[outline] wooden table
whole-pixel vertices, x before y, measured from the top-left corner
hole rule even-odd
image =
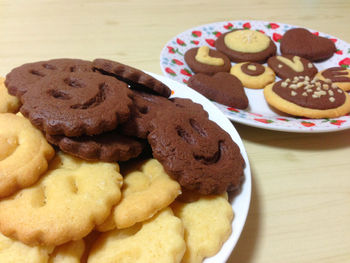
[[[350,1],[280,0],[229,1],[189,0],[166,1],[162,0],[145,1],[127,0],[48,1],[0,0],[0,75],[4,76],[11,68],[27,62],[59,57],[75,57],[85,59],[103,57],[117,60],[145,70],[160,74],[159,57],[161,49],[170,38],[191,27],[212,22],[230,20],[256,20],[275,21],[303,26],[333,35],[350,43]],[[237,245],[228,262],[250,263],[293,262],[350,262],[350,130],[333,133],[315,134],[301,134],[272,131],[234,124],[243,140],[251,162],[253,181],[252,202],[245,228]]]

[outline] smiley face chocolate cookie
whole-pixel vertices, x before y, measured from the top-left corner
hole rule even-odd
[[[264,63],[271,56],[275,55],[277,50],[276,46],[272,40],[266,35],[260,32],[253,30],[245,30],[241,29],[228,32],[222,35],[217,39],[215,43],[215,47],[220,51],[227,55],[233,62],[244,62],[248,61],[253,62]]]
[[[292,80],[288,79],[284,80],[268,85],[264,90],[264,94],[265,98],[270,105],[284,112],[292,115],[313,118],[333,118],[342,116],[350,112],[350,96],[336,85],[329,80],[325,81],[315,79],[311,80],[307,77],[300,76],[302,77],[296,77]]]
[[[317,78],[323,80],[329,79],[339,87],[345,91],[349,91],[350,89],[350,69],[348,69],[340,67],[332,67],[319,72],[316,76]]]

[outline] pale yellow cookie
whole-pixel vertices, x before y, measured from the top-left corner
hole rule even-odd
[[[17,97],[13,96],[8,93],[7,89],[4,84],[5,80],[3,77],[0,77],[0,113],[8,113],[6,112],[12,113],[17,112],[20,106],[20,103]]]
[[[124,180],[122,190],[122,199],[114,209],[113,214],[109,217],[105,223],[98,227],[98,230],[103,231],[107,231],[112,229],[116,226],[118,229],[129,227],[137,223],[148,219],[174,201],[177,196],[181,193],[181,186],[167,174],[160,163],[155,159],[149,159],[136,167],[124,175]]]
[[[181,222],[178,218],[174,216],[170,208],[167,208],[148,220],[143,222],[132,227],[120,230],[116,229],[115,230],[103,233],[93,246],[88,259],[88,263],[113,263],[117,262],[130,263],[173,263],[180,262],[186,248],[185,242],[183,238],[183,227]]]
[[[321,80],[324,80],[329,79],[334,83],[340,88],[345,91],[350,91],[350,68],[334,67],[333,68],[329,68],[324,70],[317,73],[315,77]]]
[[[81,262],[81,258],[84,252],[85,247],[84,240],[80,239],[82,240],[72,241],[71,241],[55,248],[53,252],[50,256],[48,263],[79,263]]]
[[[54,155],[54,150],[47,142],[42,133],[31,124],[29,120],[21,116],[10,113],[0,113],[0,197],[5,197],[15,192],[19,189],[30,186],[37,181],[46,170],[48,165],[48,161],[52,159]]]
[[[49,258],[49,253],[52,253],[53,248],[38,247],[34,246],[32,247],[24,244],[20,242],[9,238],[5,236],[0,233],[0,262],[3,263],[47,263]]]
[[[10,197],[0,201],[0,231],[5,234],[21,241],[27,244],[34,245],[42,244],[47,245],[59,245],[74,240],[79,240],[85,236],[97,225],[101,224],[109,215],[113,206],[119,201],[121,196],[120,189],[122,185],[122,177],[119,173],[119,167],[117,164],[98,162],[89,162],[78,159],[65,154],[59,153],[50,163],[49,169],[37,183],[29,188],[23,189]]]
[[[201,197],[196,201],[189,203],[184,203],[176,201],[171,205],[175,215],[179,217],[182,221],[185,229],[185,240],[187,245],[187,249],[181,263],[200,263],[204,258],[213,256],[218,252],[231,233],[231,224],[233,217],[233,213],[232,208],[227,199],[227,195],[213,196],[207,196]]]
[[[231,67],[230,73],[238,78],[242,82],[243,86],[248,88],[255,89],[261,89],[270,83],[275,82],[275,73],[270,67],[266,67],[258,63],[252,62],[243,62],[233,65],[235,66]]]

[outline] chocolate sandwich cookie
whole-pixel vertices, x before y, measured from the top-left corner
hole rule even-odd
[[[188,86],[192,88],[203,95],[209,99],[228,106],[243,109],[247,108],[249,103],[242,84],[240,80],[236,77],[227,72],[219,72],[212,76],[209,76],[201,73],[191,76],[188,82]]]
[[[155,128],[147,137],[152,149],[153,155],[163,166],[167,173],[179,182],[182,187],[204,195],[213,194],[218,194],[228,190],[233,190],[240,186],[243,175],[244,161],[240,153],[239,147],[233,142],[231,137],[215,123],[209,120],[205,111],[202,109],[202,114],[191,110],[188,104],[185,110],[165,109],[166,113],[161,113],[152,121]]]
[[[350,91],[350,69],[339,67],[332,67],[319,72],[316,76],[316,77],[322,80],[330,79],[331,81],[337,85],[337,86],[345,91]]]
[[[59,72],[45,77],[44,77],[30,86],[27,91],[21,98],[23,105],[20,110],[24,116],[28,117],[32,123],[34,125],[46,133],[53,135],[78,136],[85,134],[88,135],[94,135],[115,129],[118,124],[125,122],[130,118],[130,108],[132,104],[132,92],[128,89],[127,84],[111,77],[92,72]]]
[[[282,79],[290,78],[294,78],[296,76],[307,76],[312,79],[318,71],[314,64],[308,60],[304,58],[294,55],[282,55],[280,56],[274,56],[269,58],[267,63],[270,68],[276,73],[276,75]]]
[[[151,92],[167,98],[172,94],[170,88],[163,83],[151,76],[138,69],[123,64],[118,62],[104,59],[95,59],[93,62],[93,67],[103,74],[109,75],[129,84],[131,88],[139,89],[143,91]]]
[[[294,28],[289,30],[285,33],[281,39],[280,44],[280,50],[283,55],[296,55],[307,59],[311,61],[322,61],[332,57],[336,49],[335,45],[333,41],[327,38],[315,35],[310,32],[306,29],[302,28]]]
[[[313,118],[333,118],[345,115],[350,111],[350,99],[349,95],[329,80],[324,81],[316,79],[311,80],[307,77],[300,76],[293,79],[286,79],[267,86],[264,90],[264,94],[265,98],[270,105],[284,112],[292,115]]]
[[[15,96],[20,97],[28,90],[28,86],[38,81],[44,77],[58,72],[92,72],[93,70],[92,62],[78,59],[61,58],[63,59],[55,59],[44,61],[29,63],[25,64],[13,69],[10,73],[7,74],[5,84],[10,94]]]
[[[271,56],[275,55],[277,50],[276,46],[272,40],[266,35],[260,32],[253,30],[240,29],[225,33],[218,38],[215,43],[215,47],[220,51],[225,54],[234,62],[244,62],[248,61],[252,62],[265,63],[267,59]]]
[[[58,146],[62,151],[85,160],[94,161],[112,162],[121,161],[125,161],[138,156],[142,152],[143,146],[142,142],[133,138],[121,134],[116,130],[93,136],[68,137],[59,135],[52,135],[46,134],[46,139],[51,143]]]
[[[197,73],[201,73],[209,75],[212,75],[218,72],[229,72],[231,65],[230,59],[224,54],[216,50],[210,49],[206,46],[201,46],[203,47],[189,49],[185,54],[184,58],[186,62],[193,72]]]

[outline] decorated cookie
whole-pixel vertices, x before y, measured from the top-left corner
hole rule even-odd
[[[317,78],[323,80],[329,79],[339,87],[345,91],[350,91],[350,69],[339,67],[333,67],[324,70],[320,72],[316,75]]]
[[[138,69],[123,64],[118,62],[104,59],[95,59],[93,62],[93,66],[99,71],[104,74],[110,75],[129,84],[131,88],[135,88],[155,93],[155,94],[160,95],[164,97],[168,97],[171,95],[171,91],[169,87],[168,87],[163,83],[151,76]]]
[[[189,105],[186,110],[181,109],[179,110],[171,109],[171,111],[164,109],[161,115],[159,113],[152,123],[155,128],[148,136],[148,142],[150,143],[154,157],[162,164],[166,172],[180,183],[183,187],[197,192],[203,194],[210,194],[219,193],[239,187],[243,176],[244,161],[240,153],[239,147],[235,144],[230,136],[215,123],[208,119],[204,110],[201,112],[191,111]],[[192,105],[196,103],[191,102]]]
[[[229,72],[231,65],[230,59],[224,54],[216,50],[211,49],[207,46],[201,46],[203,47],[189,49],[185,54],[184,58],[186,62],[193,72],[197,73],[201,73],[205,74],[210,75],[214,74],[218,72]]]
[[[244,109],[248,107],[248,99],[246,95],[242,84],[240,80],[236,77],[227,72],[218,72],[214,76],[210,76],[200,73],[196,74],[191,77],[188,82],[188,86],[192,88],[203,95],[209,99],[231,107],[239,108],[240,109]]]
[[[264,90],[264,94],[265,98],[270,105],[281,111],[292,115],[313,118],[333,118],[342,116],[350,112],[350,99],[349,95],[329,80],[324,81],[316,79],[310,81],[308,77],[299,76],[301,77],[296,77],[292,80],[288,79],[268,85]]]
[[[13,96],[9,94],[7,88],[6,88],[4,83],[5,79],[1,77],[0,78],[0,113],[6,113],[8,112],[13,113],[17,112],[21,104],[20,103],[17,97]]]
[[[22,116],[9,113],[0,113],[0,190],[0,197],[4,197],[14,193],[18,190],[29,186],[35,183],[46,170],[48,166],[48,162],[52,159],[55,153],[53,148],[46,142],[45,138],[40,131],[35,128],[27,119]]]
[[[111,216],[105,223],[98,227],[98,230],[103,231],[111,230],[116,227],[120,229],[130,227],[136,223],[144,221],[150,218],[155,214],[166,207],[174,201],[177,196],[181,193],[181,189],[180,185],[166,174],[161,164],[156,159],[149,159],[139,165],[134,165],[130,167],[128,172],[123,173],[124,179],[122,191],[122,198],[121,200],[114,209]]]
[[[88,135],[95,135],[105,131],[113,130],[120,123],[127,121],[130,115],[130,109],[132,102],[131,98],[132,94],[126,84],[112,77],[102,75],[97,73],[75,72],[72,73],[63,72],[51,75],[42,78],[34,84],[28,90],[21,98],[23,104],[21,111],[34,125],[46,133],[53,135],[78,136],[85,134]]]
[[[108,132],[93,136],[68,137],[59,135],[52,135],[46,134],[47,140],[51,143],[58,146],[62,151],[85,160],[96,161],[103,161],[107,162],[124,161],[137,157],[142,151],[144,144],[140,140],[120,134],[118,130],[113,130],[115,131]]]
[[[336,49],[335,45],[333,41],[327,38],[315,35],[306,29],[302,28],[294,28],[287,31],[283,36],[280,41],[280,50],[283,55],[296,55],[307,59],[311,61],[322,61],[332,57]]]
[[[268,65],[276,74],[276,75],[282,79],[291,78],[291,79],[297,76],[307,76],[312,79],[318,71],[314,64],[308,60],[304,58],[294,55],[280,55],[278,56],[273,56],[268,59]]]
[[[189,203],[176,201],[171,206],[176,216],[180,218],[183,223],[185,230],[185,238],[187,249],[181,263],[201,263],[204,258],[213,256],[218,252],[231,233],[231,224],[233,217],[233,213],[232,208],[227,199],[227,194],[219,196],[211,196],[201,197],[197,200]]]
[[[266,35],[260,32],[253,30],[246,30],[236,30],[228,32],[222,35],[217,39],[215,43],[215,47],[220,51],[227,55],[233,62],[243,62],[248,61],[253,62],[264,63],[271,56],[276,55],[276,46],[272,40]]]
[[[274,82],[275,78],[275,74],[271,68],[262,65],[258,63],[250,62],[245,62],[236,64],[232,67],[230,73],[238,78],[242,82],[243,86],[248,88],[255,89],[260,89],[264,88],[268,84]]]
[[[186,247],[184,239],[184,231],[181,220],[174,216],[170,208],[167,208],[150,219],[132,227],[120,230],[118,229],[104,233],[99,237],[92,248],[88,258],[88,263],[112,263],[116,262],[133,263],[152,263],[156,262],[169,263],[180,263],[185,251]]]
[[[55,247],[54,251],[53,252],[50,256],[48,263],[80,263],[81,261],[82,256],[84,252],[85,248],[84,240],[80,238],[80,240],[68,242],[60,246]]]
[[[61,59],[52,59],[52,60],[28,63],[13,69],[6,77],[6,86],[10,94],[20,97],[28,90],[28,86],[36,82],[45,76],[53,74],[59,72],[93,72],[92,62],[78,59],[71,59],[63,58]]]
[[[31,246],[37,245],[56,246],[74,240],[80,239],[87,235],[95,226],[101,224],[109,215],[112,208],[120,199],[121,195],[120,190],[122,183],[122,178],[118,171],[118,165],[114,164],[98,162],[86,162],[76,158],[63,154],[58,154],[50,164],[49,169],[37,184],[28,188],[23,189],[9,198],[0,200],[0,231],[7,236],[11,237]]]

